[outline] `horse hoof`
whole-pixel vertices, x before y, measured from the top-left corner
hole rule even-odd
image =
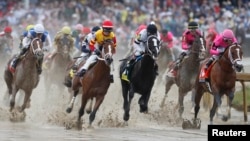
[[[222,119],[224,122],[228,121],[229,118],[227,116],[223,115],[222,118]]]
[[[67,113],[71,113],[72,109],[73,108],[67,108],[66,111]]]

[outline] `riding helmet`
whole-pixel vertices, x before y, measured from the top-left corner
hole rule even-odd
[[[12,28],[10,26],[6,26],[4,29],[4,32],[7,33],[11,33],[12,32]]]
[[[64,26],[61,30],[62,33],[67,34],[71,34],[71,28],[68,26]]]
[[[151,34],[156,34],[157,32],[157,27],[153,24],[149,24],[147,27],[147,32]]]
[[[193,21],[188,24],[188,29],[198,29],[198,23]]]
[[[94,33],[102,28],[98,27],[100,26],[96,26],[94,27],[93,27],[91,31],[93,32],[91,33]]]
[[[30,29],[34,28],[34,25],[32,24],[30,26],[29,24],[26,28],[26,31],[29,31]]]
[[[34,31],[37,33],[44,33],[45,30],[43,25],[41,24],[36,24],[34,27]]]
[[[113,27],[113,23],[109,20],[105,20],[102,24],[103,31],[111,32]]]
[[[223,38],[229,39],[232,40],[235,38],[233,31],[229,29],[225,29],[222,34]]]
[[[164,29],[166,28],[162,29],[162,31],[160,31],[164,34],[167,34],[168,33],[168,29]]]

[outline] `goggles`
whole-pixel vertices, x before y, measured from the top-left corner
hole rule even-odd
[[[223,39],[224,42],[230,42],[228,41],[232,42],[232,39],[224,38]]]
[[[103,31],[106,32],[112,32],[113,29],[111,28],[103,28]]]

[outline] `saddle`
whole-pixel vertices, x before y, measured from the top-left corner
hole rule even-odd
[[[126,61],[126,65],[122,74],[122,75],[121,79],[129,82],[130,80],[131,74],[133,70],[134,66],[138,61],[142,59],[142,55],[139,56],[134,59],[135,60],[131,59],[127,59]],[[132,56],[128,57],[129,58]]]

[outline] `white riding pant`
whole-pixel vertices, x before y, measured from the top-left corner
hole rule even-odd
[[[79,65],[82,61],[88,58],[89,53],[82,52],[80,56],[81,56],[81,57],[77,59],[75,65]]]
[[[92,54],[87,60],[85,64],[82,66],[80,70],[84,69],[87,70],[88,70],[88,69],[91,64],[96,62],[98,56],[96,54]]]
[[[137,56],[141,55],[141,53],[145,52],[145,48],[142,44],[142,42],[140,45],[135,43],[133,44],[134,52],[135,56]]]
[[[31,39],[27,37],[26,37],[22,40],[23,48],[28,48],[31,42]]]

